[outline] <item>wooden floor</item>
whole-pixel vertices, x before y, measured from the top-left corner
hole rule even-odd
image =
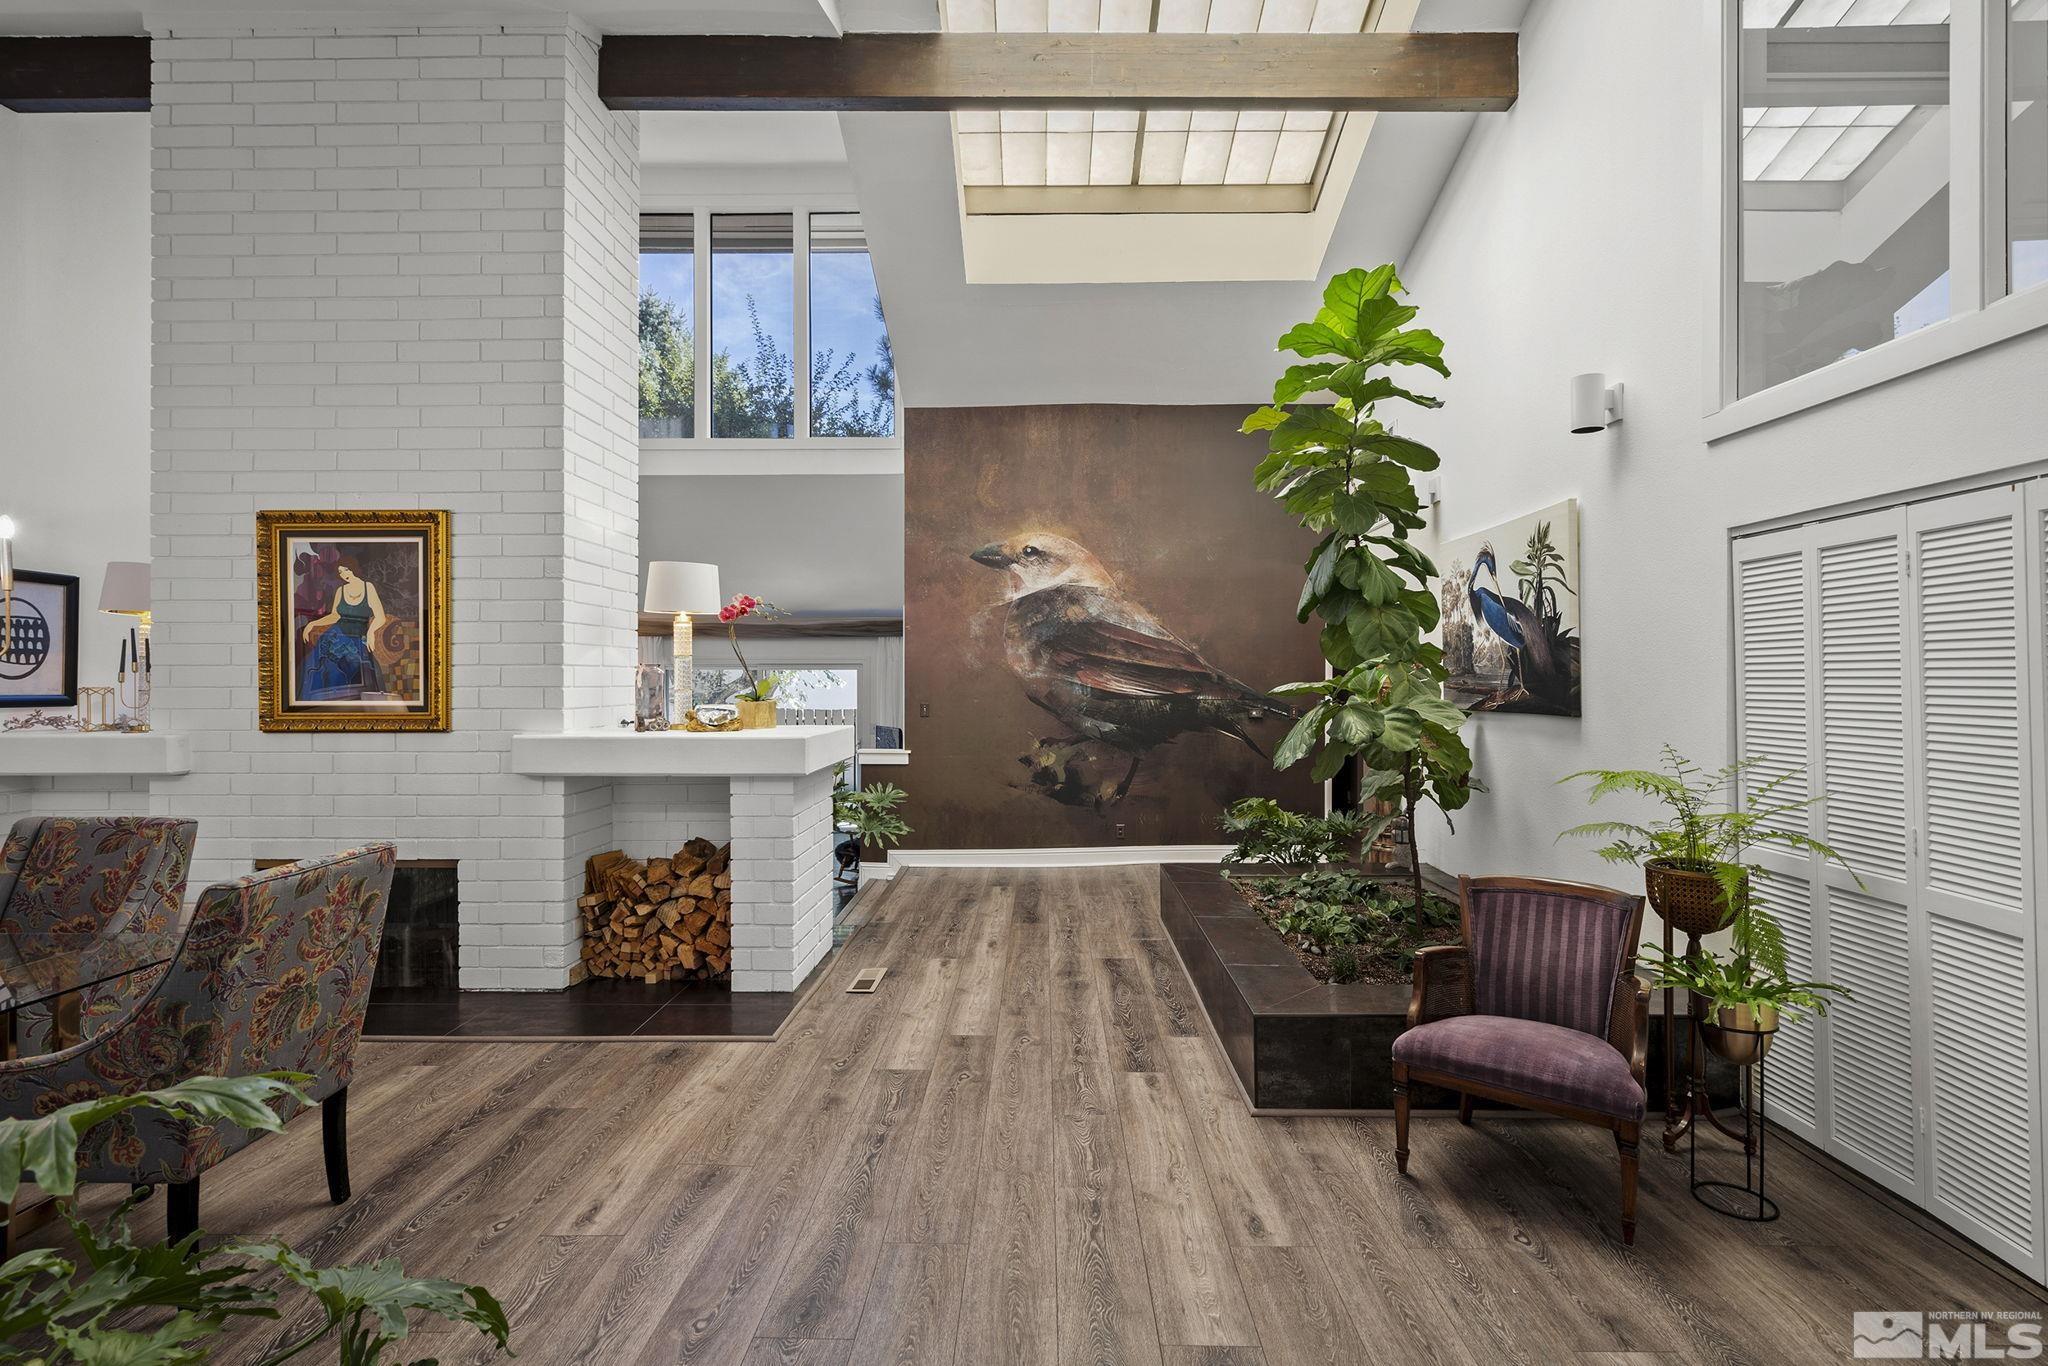
[[[1254,1118],[1247,1113],[1156,921],[1155,870],[904,871],[776,1043],[366,1043],[350,1109],[356,1197],[338,1210],[324,1203],[317,1119],[308,1116],[208,1174],[202,1223],[214,1232],[279,1233],[319,1261],[400,1257],[409,1270],[487,1283],[508,1306],[524,1363],[1158,1363],[1162,1366],[1279,1366],[1310,1362],[1814,1362],[1847,1358],[1853,1309],[2030,1309],[2044,1301],[1942,1235],[1786,1144],[1770,1173],[1786,1217],[1762,1228],[1710,1216],[1688,1198],[1683,1159],[1645,1151],[1638,1246],[1619,1246],[1612,1138],[1584,1127],[1536,1119],[1417,1120],[1410,1177],[1395,1175],[1390,1121]],[[429,1330],[402,1356],[487,1361],[473,1338]],[[225,1362],[300,1330],[291,1316],[253,1327]],[[890,969],[877,995],[844,995],[842,980],[871,963]]]

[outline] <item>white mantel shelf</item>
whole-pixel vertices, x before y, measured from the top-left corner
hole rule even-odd
[[[636,732],[629,730],[520,734],[512,739],[512,770],[535,777],[758,777],[810,775],[855,757],[856,728],[850,725],[794,726],[731,732]]]
[[[190,772],[191,765],[189,737],[181,733],[157,731],[139,733],[95,732],[0,732],[0,777],[71,777],[75,776],[142,777],[176,776]]]

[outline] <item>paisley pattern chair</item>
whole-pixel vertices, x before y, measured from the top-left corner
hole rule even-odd
[[[0,928],[21,951],[91,951],[112,936],[129,931],[164,932],[177,925],[181,913],[196,826],[194,821],[160,817],[116,816],[68,817],[28,817],[15,822],[0,849]],[[55,1017],[47,1006],[37,1005],[18,1012],[14,1022],[17,1050],[24,1053],[45,1050],[54,1040]],[[105,1011],[108,988],[85,991],[81,1014],[87,1026]]]
[[[157,1087],[201,1074],[236,1075],[284,1069],[311,1075],[301,1088],[322,1106],[328,1187],[335,1204],[347,1200],[346,1099],[376,960],[394,867],[393,845],[377,844],[326,858],[285,866],[207,889],[190,916],[177,957],[112,1021],[74,1047],[47,1056],[0,1064],[0,1114],[30,1118],[74,1102]],[[79,1148],[81,1180],[169,1187],[167,1226],[172,1242],[197,1227],[200,1174],[259,1136],[235,1126],[175,1119],[135,1110],[89,1132]],[[301,1106],[279,1100],[279,1117],[288,1121]]]
[[[1393,1044],[1397,1167],[1407,1172],[1410,1082],[1440,1086],[1460,1093],[1460,1122],[1471,1124],[1474,1096],[1590,1122],[1614,1131],[1621,1164],[1623,1242],[1634,1242],[1638,1150],[1646,1100],[1644,1082],[1649,987],[1634,972],[1644,910],[1644,898],[1601,887],[1515,878],[1459,879],[1464,944],[1423,949],[1417,958],[1407,1029]]]

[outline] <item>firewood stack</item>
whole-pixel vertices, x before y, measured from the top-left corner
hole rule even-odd
[[[583,923],[582,959],[588,976],[639,979],[652,983],[667,979],[702,979],[726,975],[730,962],[731,879],[729,845],[720,847],[700,838],[690,840],[671,857],[642,862],[615,850],[593,856],[586,863],[586,893],[577,900]]]

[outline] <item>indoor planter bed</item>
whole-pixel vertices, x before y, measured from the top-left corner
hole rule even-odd
[[[1254,1113],[1391,1111],[1391,1046],[1405,1027],[1411,988],[1407,983],[1330,983],[1317,980],[1302,965],[1292,947],[1275,932],[1214,864],[1161,864],[1160,918]],[[1651,1113],[1662,1109],[1662,1025],[1653,1008],[1648,1069]],[[1418,1086],[1410,1094],[1414,1108],[1455,1108],[1455,1096]],[[1715,1095],[1733,1094],[1733,1073],[1717,1059],[1710,1059],[1709,1084]]]

